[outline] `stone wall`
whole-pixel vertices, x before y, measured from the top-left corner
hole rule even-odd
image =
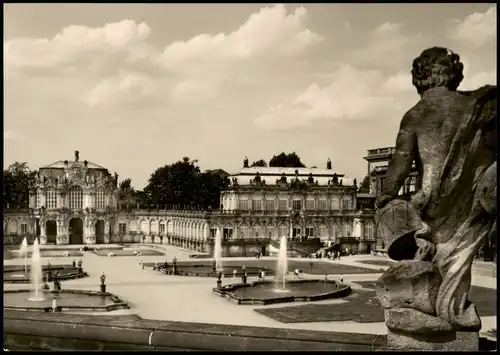
[[[374,335],[272,328],[162,321],[141,319],[137,316],[96,316],[65,314],[47,314],[36,312],[26,312],[6,310],[4,314],[4,348],[11,350],[50,350],[54,351],[75,350],[176,350],[261,351],[285,350],[292,351],[365,351],[376,350],[382,347],[385,341],[385,337]]]

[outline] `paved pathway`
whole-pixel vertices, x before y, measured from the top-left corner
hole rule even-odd
[[[216,280],[212,278],[173,276],[167,276],[147,268],[143,270],[139,264],[140,259],[146,262],[165,260],[170,261],[175,255],[179,261],[187,260],[194,252],[167,245],[154,245],[164,251],[165,256],[134,256],[104,257],[87,251],[82,258],[45,258],[44,263],[49,261],[54,265],[71,263],[73,259],[77,260],[82,259],[84,269],[90,276],[83,279],[64,281],[62,287],[70,289],[85,289],[98,290],[100,282],[99,277],[103,272],[107,275],[106,282],[109,291],[118,295],[129,303],[132,308],[129,312],[138,314],[143,318],[192,322],[227,324],[270,327],[380,334],[385,334],[387,330],[384,323],[324,322],[286,324],[252,311],[265,306],[250,306],[236,305],[223,298],[213,296],[211,290],[216,284]],[[360,263],[359,260],[388,260],[384,258],[367,255],[355,255],[328,262],[379,270],[388,268],[383,266]],[[496,278],[476,275],[473,271],[473,285],[496,289]],[[344,281],[349,282],[377,280],[380,276],[380,274],[368,274],[344,275]],[[493,328],[496,329],[496,317],[483,317],[483,333]],[[266,305],[265,308],[304,305],[303,301],[291,304]],[[26,288],[26,285],[4,284],[4,289]],[[4,265],[23,264],[22,259],[4,261]],[[341,303],[347,301],[339,300],[327,300],[320,303]],[[232,261],[256,258],[226,258]],[[228,283],[233,280],[226,278],[223,283]],[[319,277],[305,274],[304,277]],[[309,259],[316,263],[321,260]]]

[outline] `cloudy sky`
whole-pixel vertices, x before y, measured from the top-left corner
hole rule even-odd
[[[268,159],[277,153],[296,151],[306,165],[323,167],[329,157],[336,171],[362,179],[366,171],[365,155],[367,149],[393,145],[400,118],[418,99],[410,75],[412,61],[425,48],[436,45],[447,47],[460,54],[465,66],[465,79],[459,89],[472,89],[484,84],[496,84],[496,6],[489,4],[315,4],[297,5],[214,4],[5,4],[4,12],[4,166],[17,160],[27,161],[32,169],[59,160],[72,159],[74,150],[80,150],[80,157],[118,172],[121,178],[130,177],[136,187],[142,188],[155,168],[187,156],[198,160],[202,169],[222,168],[229,172],[237,172],[245,155],[251,160]]]

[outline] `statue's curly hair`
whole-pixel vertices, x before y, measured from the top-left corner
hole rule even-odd
[[[440,47],[433,47],[423,51],[420,56],[414,59],[412,69],[412,81],[419,94],[422,94],[429,89],[437,87],[445,87],[450,90],[455,91],[463,79],[463,64],[460,60],[459,55],[446,48]]]

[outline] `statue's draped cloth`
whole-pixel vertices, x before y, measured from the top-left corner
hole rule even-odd
[[[496,189],[497,182],[496,171],[496,87],[486,86],[476,91],[460,93],[473,99],[467,113],[458,118],[463,120],[457,131],[440,172],[441,179],[433,185],[432,191],[422,210],[422,219],[431,227],[432,240],[436,247],[436,253],[433,261],[438,267],[443,279],[437,298],[436,309],[437,316],[448,321],[457,328],[481,327],[475,308],[467,299],[471,283],[471,268],[473,259],[486,235],[496,232],[495,213]]]

